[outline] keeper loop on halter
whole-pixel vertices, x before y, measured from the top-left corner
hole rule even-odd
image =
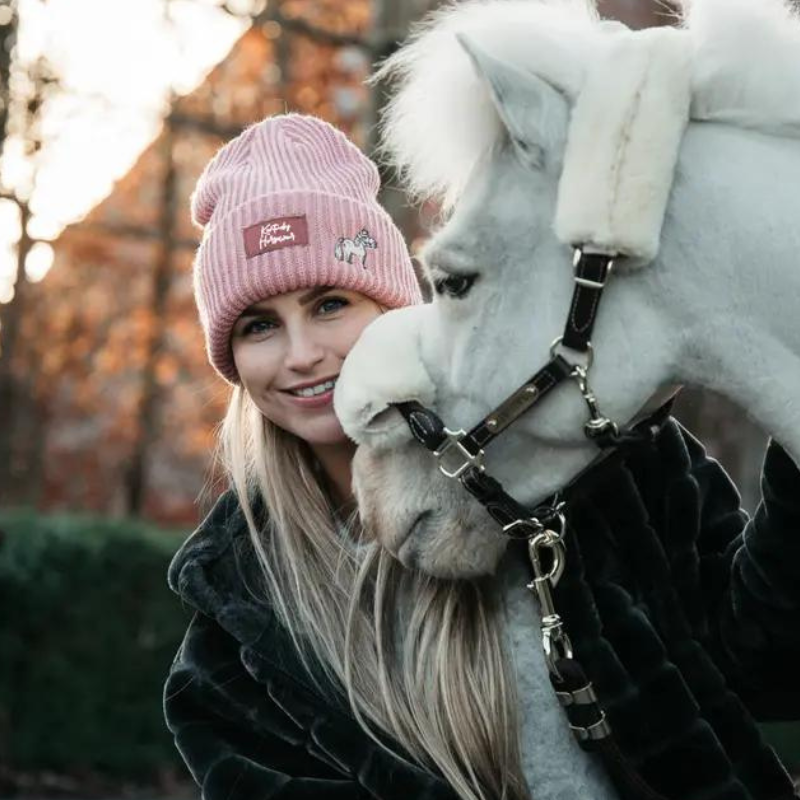
[[[611,272],[616,256],[605,252],[593,252],[590,245],[583,245],[575,248],[573,265],[575,286],[562,339],[564,346],[574,351],[583,352],[589,349],[600,301],[605,289],[607,280]]]
[[[576,273],[574,277],[575,283],[581,286],[592,289],[601,290],[605,287],[607,280],[613,269],[618,254],[613,254],[591,251],[587,246],[574,248],[573,265]],[[584,268],[584,257],[588,258],[593,257],[599,258],[602,265],[596,278],[589,278],[584,275],[579,273],[579,269]]]

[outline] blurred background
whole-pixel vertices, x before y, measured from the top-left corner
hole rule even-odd
[[[215,430],[228,394],[207,363],[192,298],[191,261],[199,238],[189,219],[188,198],[204,165],[221,144],[264,116],[289,110],[320,115],[341,128],[371,154],[386,87],[363,85],[376,62],[392,52],[437,0],[0,0],[0,796],[193,795],[161,721],[160,687],[188,617],[164,584],[168,559],[209,506],[198,499],[207,483]],[[677,414],[734,476],[748,509],[755,507],[765,434],[722,398],[690,389],[680,398]],[[385,174],[383,200],[415,252],[434,224],[437,208],[414,206]],[[647,0],[597,0],[602,13],[636,27],[672,23],[669,4]],[[770,732],[799,767],[788,727]]]

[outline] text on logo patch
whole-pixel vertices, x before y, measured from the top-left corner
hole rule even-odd
[[[268,252],[288,247],[304,245],[308,245],[308,229],[306,215],[277,218],[257,223],[244,229],[244,241],[246,257],[250,258]]]

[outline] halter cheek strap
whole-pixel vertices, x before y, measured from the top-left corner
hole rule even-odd
[[[591,349],[591,336],[596,319],[599,303],[614,264],[615,256],[598,253],[592,253],[576,248],[574,261],[575,271],[574,281],[575,286],[571,305],[561,344],[569,349],[584,353]]]

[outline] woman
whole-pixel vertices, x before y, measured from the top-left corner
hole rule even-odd
[[[169,584],[197,611],[173,666],[165,690],[165,714],[177,744],[206,797],[371,797],[359,784],[429,786],[449,795],[443,783],[413,766],[394,761],[358,725],[343,694],[346,631],[370,626],[349,606],[359,564],[356,525],[351,523],[350,461],[354,450],[334,415],[331,395],[342,361],[364,327],[385,309],[421,302],[421,293],[400,232],[376,202],[379,180],[377,168],[336,129],[316,118],[285,114],[256,124],[221,149],[202,174],[192,200],[193,220],[205,230],[195,263],[195,292],[210,362],[234,388],[220,437],[221,451],[232,486],[174,559]],[[374,652],[358,654],[355,670],[375,660]],[[355,692],[363,694],[363,680],[354,678]]]
[[[375,167],[336,130],[314,118],[287,115],[254,125],[220,151],[202,175],[193,199],[193,216],[205,231],[196,262],[196,295],[211,363],[234,388],[220,439],[231,486],[172,562],[169,585],[196,611],[164,689],[166,720],[205,800],[289,798],[535,798],[540,799],[657,797],[578,747],[547,681],[520,554],[512,548],[495,579],[446,583],[401,569],[359,525],[350,489],[351,446],[332,411],[332,391],[342,362],[364,327],[385,309],[422,301],[402,238],[375,200],[379,181]],[[570,515],[584,556],[612,570],[592,573],[590,580],[631,587],[656,564],[669,590],[631,589],[634,605],[620,609],[618,619],[638,621],[645,632],[598,630],[595,618],[580,616],[590,579],[568,574],[560,603],[579,652],[605,668],[593,678],[627,755],[664,797],[783,798],[793,794],[789,778],[705,653],[743,693],[749,690],[747,666],[714,638],[713,602],[733,581],[754,580],[733,563],[745,522],[735,491],[722,470],[674,422],[666,425],[653,448],[605,463],[573,496]],[[754,523],[762,543],[800,525],[796,467],[774,444],[765,469],[768,504]],[[682,637],[686,621],[673,615],[675,592],[687,594],[701,571],[707,594],[696,599],[681,673],[661,675],[658,651],[636,649],[674,624]],[[755,652],[767,636],[786,657],[796,650],[796,636],[777,641],[774,626],[753,630],[746,607],[734,621],[743,631],[741,653]],[[643,553],[637,544],[660,538],[679,561],[662,565],[663,552]],[[777,687],[793,684],[793,671],[779,660],[766,679]],[[635,651],[635,671],[626,676],[615,658],[627,640]],[[695,708],[674,703],[684,684],[703,687]],[[637,730],[656,731],[658,747],[637,753]],[[632,556],[616,552],[608,547],[625,536]],[[621,596],[606,591],[609,606]]]

